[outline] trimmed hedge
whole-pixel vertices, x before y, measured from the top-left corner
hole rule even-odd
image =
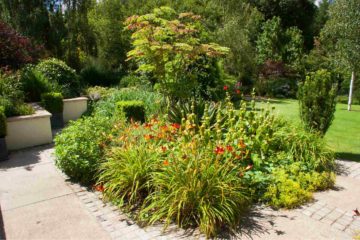
[[[144,102],[140,101],[119,101],[121,102],[117,102],[116,107],[117,105],[117,110],[128,120],[133,119],[131,120],[144,122],[145,120],[145,107]]]
[[[45,93],[41,95],[42,104],[44,108],[48,111],[52,113],[62,113],[63,111],[63,97],[61,93],[56,93],[53,92],[49,93]]]
[[[5,111],[4,107],[0,106],[0,138],[1,138],[5,137],[7,132],[6,129],[7,131],[6,120]]]

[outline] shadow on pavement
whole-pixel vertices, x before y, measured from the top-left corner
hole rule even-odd
[[[5,240],[6,238],[5,232],[3,219],[2,214],[1,205],[0,208],[0,239],[4,239]]]
[[[53,147],[53,144],[46,144],[48,145],[39,146],[25,149],[12,152],[9,155],[9,159],[0,163],[0,171],[6,171],[12,168],[23,167],[25,167],[26,170],[31,171],[32,167],[30,166],[37,163],[40,161],[40,155],[43,151]]]

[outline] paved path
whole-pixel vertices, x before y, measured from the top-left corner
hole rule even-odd
[[[201,239],[205,237],[195,232],[186,232],[173,226],[164,234],[160,226],[154,226],[143,229],[138,226],[113,206],[102,202],[100,193],[90,191],[76,184],[70,183],[67,179],[54,165],[51,146],[45,146],[17,152],[12,154],[9,161],[0,163],[0,201],[3,223],[0,217],[0,225],[3,224],[3,229],[0,228],[0,238],[4,231],[7,239],[132,239]],[[325,192],[316,193],[314,202],[295,210],[289,211],[274,211],[265,207],[257,206],[243,221],[242,227],[234,238],[241,239],[351,239],[360,228],[360,218],[352,217],[352,210],[360,206],[360,163],[338,161],[339,171],[335,188]]]

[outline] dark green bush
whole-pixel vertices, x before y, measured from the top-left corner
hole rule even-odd
[[[141,101],[121,101],[117,103],[117,109],[121,115],[127,119],[128,120],[132,119],[131,120],[144,122],[145,120],[145,107],[143,102]]]
[[[5,110],[5,115],[8,117],[23,115],[28,115],[33,113],[34,111],[32,107],[24,103],[24,95],[21,88],[21,83],[19,79],[19,76],[15,75],[5,75],[0,72],[0,106],[3,106]]]
[[[46,77],[40,72],[34,69],[34,66],[29,65],[31,66],[26,66],[23,70],[22,68],[21,77],[22,90],[23,90],[25,96],[25,100],[29,102],[37,102],[41,101],[41,94],[48,92],[50,92],[54,90],[54,88],[50,83]]]
[[[91,63],[82,69],[80,73],[81,81],[84,85],[93,86],[104,86],[108,87],[110,86],[117,85],[119,82],[122,76],[122,72],[110,70],[106,68],[100,64],[92,63]]]
[[[61,86],[63,96],[66,98],[77,97],[80,93],[80,83],[79,78],[76,73],[74,69],[71,68],[62,61],[57,59],[48,59],[40,62],[35,68],[35,70],[40,72],[48,79],[51,84],[57,84]]]
[[[298,96],[300,108],[300,113],[301,119],[305,127],[309,131],[314,131],[324,135],[330,126],[334,118],[334,115],[336,104],[337,87],[333,80],[332,75],[329,71],[322,69],[315,72],[310,73],[306,78],[305,82],[299,87]]]
[[[6,136],[7,130],[6,120],[5,111],[4,107],[0,106],[0,138],[2,138]]]
[[[97,116],[92,116],[79,119],[70,123],[68,127],[64,128],[61,133],[55,137],[55,147],[56,165],[73,180],[78,181],[83,184],[91,184],[96,180],[95,176],[98,171],[98,167],[102,160],[104,152],[104,148],[111,138],[111,133],[114,123],[113,119]]]
[[[53,92],[49,93],[45,93],[41,95],[41,102],[44,108],[48,111],[52,113],[62,113],[63,111],[63,97],[61,93],[58,93]]]

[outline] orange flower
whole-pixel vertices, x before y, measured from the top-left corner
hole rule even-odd
[[[103,192],[104,190],[104,186],[101,184],[97,185],[95,185],[94,188],[96,191]]]
[[[165,160],[163,163],[164,166],[168,166],[169,164],[168,160]]]
[[[226,146],[227,151],[232,152],[233,151],[233,147],[229,145]]]
[[[238,88],[236,91],[236,94],[240,94],[241,92]]]
[[[162,146],[161,149],[164,153],[167,149],[165,146]]]
[[[240,140],[239,145],[240,148],[246,148],[246,145],[243,140]]]
[[[148,129],[152,127],[153,125],[149,123],[145,123],[144,126],[145,128],[149,128]]]
[[[168,126],[165,125],[160,127],[161,131],[166,132],[169,130]]]
[[[226,150],[222,147],[217,146],[215,150],[215,153],[218,155],[220,155],[224,153],[225,151]]]
[[[147,141],[148,140],[154,139],[154,136],[152,135],[144,135],[144,137]]]

